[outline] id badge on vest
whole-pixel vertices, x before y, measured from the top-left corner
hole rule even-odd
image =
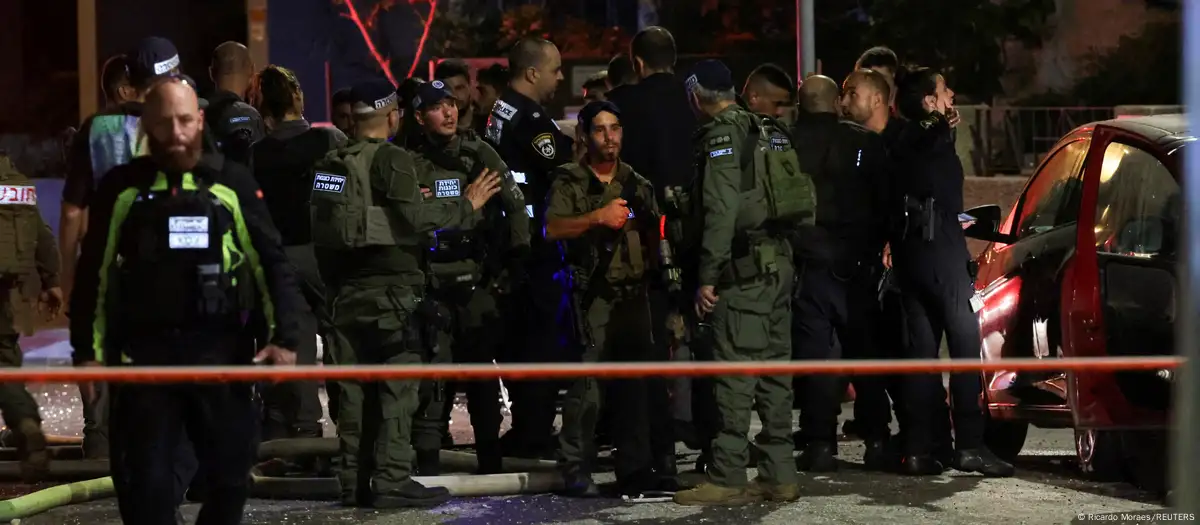
[[[168,236],[169,248],[174,250],[193,249],[209,249],[209,217],[203,216],[174,216],[168,218]]]

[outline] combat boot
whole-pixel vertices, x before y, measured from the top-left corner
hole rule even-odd
[[[20,461],[19,466],[22,478],[27,483],[32,483],[44,480],[48,477],[50,459],[45,437],[38,421],[33,419],[23,419],[16,425],[14,435],[15,443]]]
[[[835,453],[837,449],[833,443],[818,441],[813,441],[808,444],[803,451],[796,459],[796,466],[798,470],[817,473],[834,472],[838,470],[838,464]]]
[[[672,500],[677,504],[687,506],[743,506],[763,502],[764,494],[744,488],[724,487],[710,483],[704,483],[693,489],[677,492]]]
[[[800,489],[798,484],[778,484],[764,480],[760,477],[755,479],[748,490],[757,494],[763,499],[770,502],[778,502],[783,503],[797,501],[800,497]]]
[[[984,447],[973,449],[957,450],[952,464],[953,468],[965,472],[976,472],[988,477],[1009,477],[1013,475],[1015,470],[1013,466],[994,455],[991,451]]]
[[[411,478],[392,488],[380,491],[376,490],[372,495],[372,507],[379,509],[425,507],[434,507],[450,500],[450,491],[443,487],[427,487]]]
[[[478,443],[476,446],[476,452],[478,464],[477,474],[498,474],[503,472],[501,449],[498,440],[496,441]]]

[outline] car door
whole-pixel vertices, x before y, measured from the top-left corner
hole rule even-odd
[[[1059,284],[1063,267],[1073,251],[1081,187],[1081,170],[1091,141],[1087,135],[1077,135],[1060,143],[1034,173],[1014,208],[1007,233],[1014,237],[1014,243],[997,249],[1004,276],[983,289],[985,304],[1004,303],[1003,318],[991,318],[982,323],[985,359],[1024,357],[1058,357],[1056,325]],[[1019,377],[1011,371],[987,378],[989,401],[1002,404],[1045,405],[1065,405],[1065,387],[1038,388],[1058,374]],[[1020,390],[1012,388],[1016,384],[1023,386]]]
[[[1174,323],[1178,308],[1176,268],[1178,238],[1182,221],[1182,192],[1175,174],[1178,154],[1162,154],[1159,149],[1136,138],[1116,135],[1104,147],[1100,165],[1089,185],[1094,185],[1094,205],[1079,212],[1092,215],[1092,235],[1079,235],[1095,249],[1090,333],[1080,335],[1098,344],[1076,344],[1078,356],[1133,356],[1170,355],[1174,353]],[[1072,396],[1077,428],[1162,426],[1171,401],[1170,377],[1155,371],[1073,373]]]

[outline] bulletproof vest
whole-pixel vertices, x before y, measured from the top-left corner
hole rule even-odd
[[[456,155],[452,154],[444,147],[430,145],[420,151],[420,157],[429,163],[428,169],[419,170],[421,186],[429,190],[431,199],[445,199],[462,197],[466,188],[484,166],[476,151],[466,144],[468,138],[460,137],[460,146]],[[439,270],[453,271],[474,269],[474,261],[482,258],[484,254],[483,240],[476,229],[462,230],[438,230],[433,233],[428,258],[436,273],[443,273]],[[455,269],[443,267],[454,264]]]
[[[376,154],[382,148],[393,148],[397,146],[384,142],[360,141],[331,151],[314,166],[311,200],[312,241],[316,246],[328,249],[345,250],[373,246],[398,246],[397,232],[404,231],[383,207],[376,205],[370,178],[370,170]]]
[[[750,130],[741,151],[743,178],[742,191],[747,192],[756,186],[763,187],[768,221],[783,226],[807,224],[815,223],[816,199],[815,187],[810,175],[803,172],[786,127],[775,119],[761,115],[753,115]]]
[[[312,243],[310,204],[314,186],[314,165],[336,146],[334,134],[323,128],[313,128],[301,134],[286,140],[268,137],[255,144],[253,151],[255,176],[263,193],[263,198],[274,223],[279,230],[285,247]]]
[[[568,256],[590,276],[589,284],[597,284],[597,278],[612,284],[626,283],[642,279],[646,271],[646,249],[643,237],[648,222],[653,220],[648,214],[649,207],[638,194],[639,182],[628,166],[623,164],[618,168],[625,172],[623,181],[613,180],[610,184],[621,184],[620,198],[625,199],[630,210],[628,219],[621,229],[615,231],[608,228],[594,228],[577,242],[567,244]],[[607,198],[605,185],[599,181],[590,173],[574,173],[578,177],[586,176],[587,184],[584,213],[603,208],[611,199]],[[577,165],[571,164],[566,167],[572,171],[585,170]]]
[[[17,279],[36,274],[36,251],[41,221],[38,214],[36,189],[30,180],[16,170],[7,156],[0,156],[0,280]],[[0,301],[7,299],[0,296]]]
[[[121,323],[132,329],[178,329],[219,321],[234,321],[240,313],[254,307],[254,272],[253,247],[241,246],[237,229],[245,226],[233,191],[222,186],[215,187],[187,172],[173,182],[160,171],[152,183],[127,190],[119,197],[113,220],[120,234],[110,238],[116,249],[116,306]]]

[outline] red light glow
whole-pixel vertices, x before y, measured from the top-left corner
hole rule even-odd
[[[390,6],[392,2],[384,1],[374,6],[368,18],[364,20],[359,14],[352,0],[343,0],[339,2],[346,5],[348,12],[340,14],[354,23],[359,30],[360,34],[370,53],[394,87],[399,85],[391,70],[391,59],[382,55],[376,47],[367,29],[374,26],[379,12]],[[431,27],[436,15],[437,0],[429,0],[429,14],[424,21],[424,27],[415,56],[408,72],[409,78],[414,74],[430,33]],[[420,0],[409,0],[410,4],[416,3]]]

